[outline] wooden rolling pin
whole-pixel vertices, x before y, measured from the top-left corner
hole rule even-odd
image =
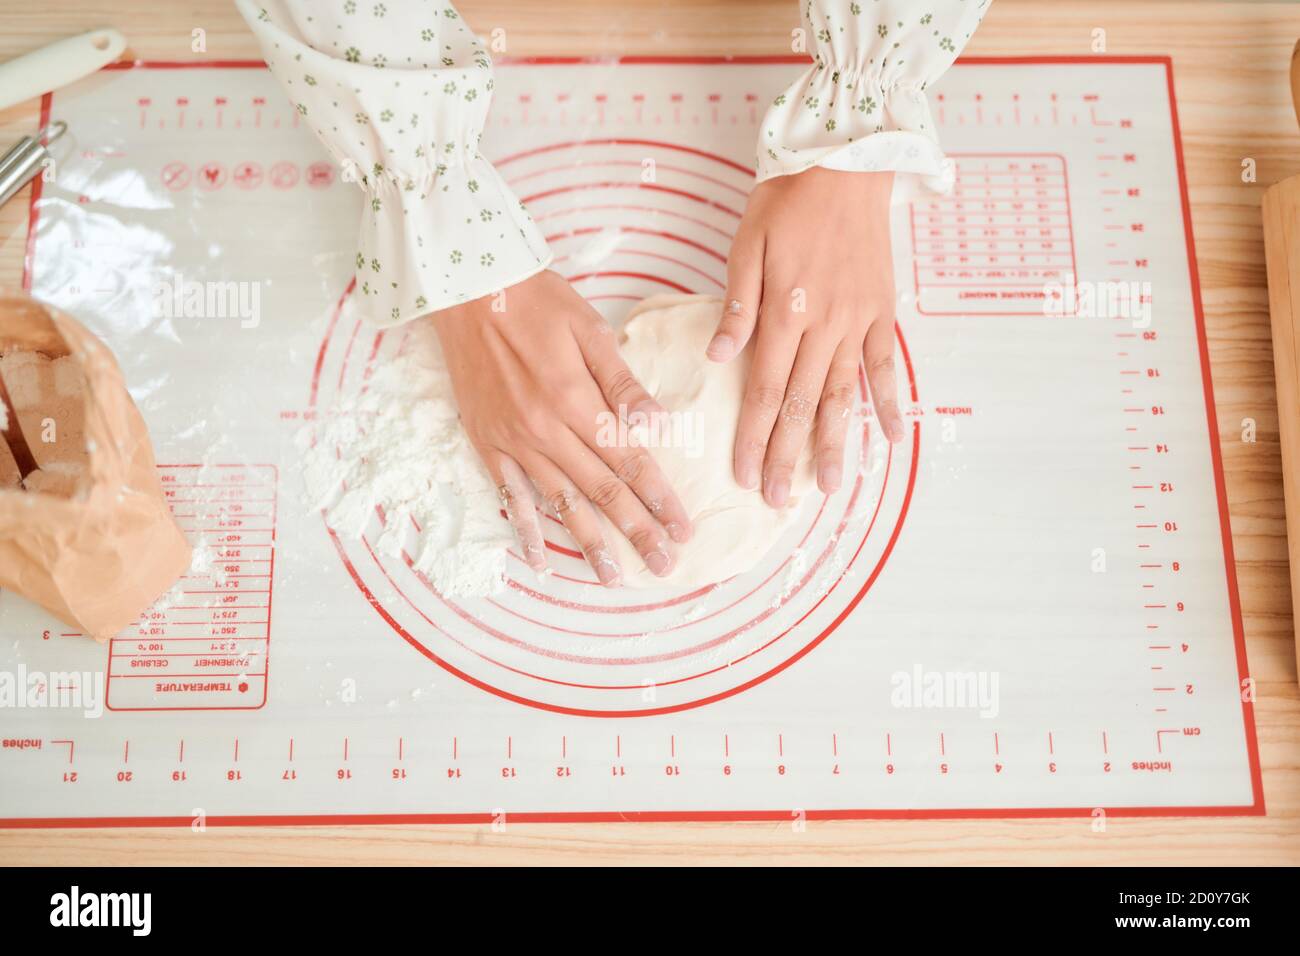
[[[1263,198],[1262,209],[1280,434],[1293,613],[1293,631],[1300,623],[1300,353],[1297,348],[1300,343],[1300,173],[1269,187]],[[1290,76],[1293,104],[1300,122],[1300,41],[1292,53]],[[1300,658],[1300,631],[1297,631],[1297,654]]]

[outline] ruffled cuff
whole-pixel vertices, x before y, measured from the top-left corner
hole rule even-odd
[[[955,183],[955,166],[934,141],[910,132],[897,131],[875,133],[855,142],[836,149],[816,164],[821,167],[839,171],[858,172],[873,172],[890,171],[917,176],[922,186],[933,192],[948,193]]]
[[[356,289],[373,324],[390,326],[495,292],[524,280],[549,266],[552,256],[538,227],[489,162],[477,156],[466,165],[442,168],[422,183],[379,176],[369,187],[356,262]]]
[[[951,186],[952,168],[939,146],[925,91],[949,67],[976,28],[988,4],[970,0],[938,0],[921,13],[908,0],[883,0],[870,4],[832,0],[811,0],[804,8],[805,29],[817,39],[813,65],[773,102],[762,123],[758,151],[758,180],[797,173],[816,165],[854,171],[892,171],[919,175],[930,188],[944,189]]]
[[[494,88],[490,59],[482,44],[450,5],[401,0],[377,4],[348,2],[327,5],[301,0],[235,0],[240,11],[259,40],[269,67],[288,93],[301,117],[366,195],[356,257],[356,286],[365,315],[375,324],[389,326],[506,288],[545,268],[551,260],[545,241],[525,209],[476,148]]]

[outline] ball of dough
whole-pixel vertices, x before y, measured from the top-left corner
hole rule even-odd
[[[625,587],[693,588],[723,580],[754,568],[796,520],[805,496],[816,491],[811,440],[806,445],[795,466],[788,506],[779,510],[767,505],[759,490],[744,490],[734,479],[733,451],[743,396],[754,348],[752,340],[740,354],[724,365],[709,360],[704,354],[722,316],[723,300],[711,295],[658,295],[641,302],[628,314],[620,350],[634,375],[670,415],[649,424],[647,446],[693,523],[694,537],[682,546],[665,539],[677,557],[673,572],[656,578],[627,539],[605,520],[605,537],[621,566]]]

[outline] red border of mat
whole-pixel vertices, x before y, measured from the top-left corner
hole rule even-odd
[[[1174,82],[1170,56],[1116,56],[1007,56],[959,58],[958,62],[967,65],[1128,63],[1164,65],[1165,70],[1208,424],[1210,450],[1214,468],[1228,591],[1240,681],[1249,676],[1213,390]],[[209,826],[306,826],[492,823],[493,814],[414,813],[410,814],[309,814],[218,816],[205,819]],[[514,822],[665,822],[790,821],[792,811],[784,810],[709,811],[547,812],[509,814]],[[973,808],[909,810],[806,810],[806,819],[1023,819],[1091,817],[1099,807],[1066,807],[1062,808]],[[1214,807],[1129,807],[1099,808],[1112,817],[1202,817],[1265,815],[1262,775],[1252,701],[1243,699],[1242,708],[1254,800],[1250,805]],[[542,65],[565,65],[616,60],[626,64],[728,64],[807,63],[806,57],[788,56],[718,57],[541,57],[507,58],[500,62]],[[105,828],[190,826],[190,817],[0,818],[0,828],[27,829],[88,827]],[[104,69],[264,68],[260,60],[219,60],[187,62],[137,61],[111,64]],[[22,287],[30,291],[41,180],[39,176],[33,183]],[[46,93],[41,104],[41,127],[48,123],[53,95]]]

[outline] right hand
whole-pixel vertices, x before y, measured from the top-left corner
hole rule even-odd
[[[593,504],[628,538],[652,572],[661,576],[671,571],[675,559],[664,535],[679,543],[689,540],[692,528],[684,509],[647,449],[636,446],[610,446],[597,440],[602,418],[663,413],[621,359],[610,325],[559,275],[547,269],[505,290],[433,314],[465,429],[497,486],[527,564],[538,573],[546,568],[545,545],[529,479],[563,522],[603,585],[616,588],[622,581],[621,569],[605,540]],[[492,304],[504,295],[505,308],[495,312]]]

